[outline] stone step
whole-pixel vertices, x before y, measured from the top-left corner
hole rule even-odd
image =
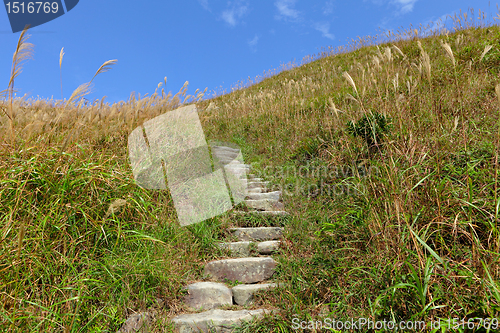
[[[274,192],[254,193],[249,193],[247,194],[247,198],[251,200],[264,200],[266,199],[278,201],[281,199],[282,193],[281,191],[272,191]]]
[[[238,179],[242,181],[243,181],[242,184],[244,187],[245,185],[244,181],[246,173],[246,169],[240,168],[229,168],[225,170],[230,173],[236,177]]]
[[[282,238],[283,232],[282,228],[278,227],[256,227],[252,228],[230,228],[229,231],[241,241],[260,241],[277,240]]]
[[[128,333],[145,332],[149,332],[152,324],[155,318],[155,313],[148,311],[146,312],[142,312],[131,315],[125,322],[117,332],[118,333]]]
[[[240,151],[235,149],[222,149],[213,147],[211,148],[214,155],[221,155],[225,154],[230,155],[236,155],[240,153]]]
[[[233,148],[225,146],[211,146],[211,149],[217,152],[227,152],[238,153],[242,150],[235,148]]]
[[[248,257],[246,258],[229,259],[212,261],[206,264],[205,267],[204,273],[220,281],[228,280],[241,282],[246,284],[260,282],[270,278],[274,273],[277,263],[271,257]]]
[[[247,186],[249,189],[252,188],[256,188],[260,187],[261,188],[265,188],[269,183],[270,182],[254,181],[252,180],[247,182]]]
[[[234,303],[238,305],[248,305],[252,303],[253,297],[254,294],[259,291],[262,290],[273,288],[278,285],[274,283],[269,283],[267,284],[244,284],[238,285],[232,288],[233,297],[234,299]]]
[[[255,187],[257,188],[252,188],[247,190],[247,193],[250,194],[260,193],[264,193],[263,189],[260,187]]]
[[[278,251],[281,243],[281,241],[265,241],[257,244],[257,249],[260,255],[269,255],[274,253]]]
[[[214,309],[206,312],[191,314],[186,314],[175,317],[172,320],[180,333],[214,332],[221,333],[232,332],[234,328],[240,325],[245,321],[250,321],[255,318],[260,319],[266,314],[272,314],[271,310],[260,309],[254,310],[242,310],[236,311]]]
[[[239,156],[241,156],[240,152],[234,151],[225,150],[221,149],[212,149],[212,155],[218,157],[228,157],[235,158]]]
[[[256,244],[257,252],[262,255],[268,255],[276,252],[279,248],[281,241],[267,241],[255,243],[248,241],[240,241],[238,242],[227,242],[218,243],[218,247],[222,249],[226,249],[230,251],[232,256],[241,257],[249,257],[251,250],[251,244]]]
[[[232,252],[230,253],[235,256],[248,257],[250,254],[250,243],[252,242],[246,241],[240,241],[240,242],[218,243],[219,248],[223,249],[227,249]]]
[[[254,177],[250,180],[253,182],[258,182],[265,183],[263,182],[267,183],[269,182],[265,182],[262,178]]]
[[[184,301],[187,306],[192,310],[196,311],[201,310],[208,310],[221,307],[221,306],[234,304],[231,290],[224,283],[204,282],[198,282],[187,286],[188,295],[185,296]]]
[[[230,166],[243,167],[247,169],[249,169],[252,167],[248,164],[246,164],[239,160],[234,159],[227,165]]]
[[[249,211],[235,211],[231,212],[234,214],[241,215],[246,215],[253,214],[267,216],[287,216],[291,215],[287,212],[285,211],[261,211],[251,210]]]
[[[249,208],[258,210],[271,211],[281,211],[285,208],[283,203],[276,200],[267,199],[263,199],[261,200],[244,200],[245,205]]]
[[[219,162],[224,165],[228,165],[234,161],[235,161],[235,159],[230,157],[226,157],[222,156],[224,157],[216,157],[218,161]]]

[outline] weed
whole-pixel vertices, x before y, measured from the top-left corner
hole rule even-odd
[[[359,137],[363,138],[369,149],[372,150],[378,148],[380,148],[383,142],[383,135],[387,134],[391,128],[391,118],[381,114],[377,112],[378,113],[372,113],[366,114],[360,119],[355,123],[351,121],[347,123],[347,132],[355,137]]]

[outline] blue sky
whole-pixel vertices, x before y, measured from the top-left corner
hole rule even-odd
[[[296,0],[232,0],[147,1],[113,0],[101,1],[81,0],[75,8],[61,17],[30,30],[30,42],[35,45],[33,59],[27,62],[15,84],[18,94],[44,98],[61,99],[59,64],[59,53],[63,46],[65,54],[62,65],[63,96],[68,99],[73,90],[81,84],[89,81],[102,63],[111,59],[118,59],[117,64],[108,72],[97,76],[89,100],[106,96],[109,102],[126,101],[132,92],[151,95],[166,75],[167,79],[166,91],[176,93],[187,80],[191,95],[196,89],[220,92],[237,84],[293,61],[300,63],[304,56],[316,54],[326,47],[345,45],[351,38],[376,34],[382,29],[395,29],[426,24],[470,7],[483,10],[491,16],[497,15],[496,2],[484,0]],[[6,89],[9,81],[13,53],[20,33],[12,34],[6,11],[0,8],[0,90]]]

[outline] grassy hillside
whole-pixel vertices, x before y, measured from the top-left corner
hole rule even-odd
[[[241,329],[248,332],[293,332],[292,320],[308,321],[326,317],[342,320],[368,318],[372,320],[423,321],[455,319],[500,318],[499,150],[500,146],[500,27],[455,16],[455,31],[425,36],[421,30],[389,34],[384,44],[365,46],[363,40],[346,48],[265,79],[254,85],[204,101],[202,92],[186,97],[186,85],[177,95],[165,94],[160,85],[154,95],[111,105],[102,101],[84,106],[77,91],[70,102],[11,99],[0,103],[0,143],[0,327],[2,331],[115,332],[130,312],[155,307],[166,319],[182,312],[182,286],[201,278],[202,264],[220,254],[213,244],[226,228],[237,223],[229,214],[186,228],[179,227],[171,199],[167,192],[144,190],[135,185],[127,157],[127,135],[142,122],[185,103],[197,103],[207,139],[234,142],[242,148],[246,162],[284,194],[285,206],[292,216],[285,222],[287,234],[276,279],[287,285],[258,300],[256,306],[272,305],[282,309],[280,316]],[[157,331],[171,332],[171,327],[159,317]]]

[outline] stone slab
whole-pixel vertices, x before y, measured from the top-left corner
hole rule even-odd
[[[269,183],[270,182],[254,181],[253,179],[248,182],[248,188],[254,188],[258,187],[265,188]]]
[[[274,192],[254,193],[249,193],[247,194],[247,198],[251,200],[260,200],[267,199],[271,200],[278,201],[281,199],[282,193],[281,191],[272,191]]]
[[[191,314],[186,314],[175,317],[172,320],[179,331],[179,333],[190,333],[207,332],[228,333],[232,332],[238,325],[245,321],[249,321],[256,318],[258,319],[263,317],[265,313],[270,313],[271,311],[262,309],[252,310],[243,310],[235,311],[214,309],[206,312]]]
[[[233,214],[244,215],[254,214],[259,215],[268,216],[266,215],[273,216],[287,216],[291,215],[287,212],[285,211],[256,211],[253,210],[249,211],[233,211]]]
[[[260,282],[270,278],[274,273],[277,263],[271,257],[252,257],[248,258],[243,258],[219,260],[210,262],[205,265],[205,275],[208,275],[220,281],[228,280],[241,282],[246,284]]]
[[[257,188],[252,188],[247,190],[247,192],[248,194],[263,193],[263,189],[259,187],[255,187]]]
[[[283,232],[282,228],[278,227],[256,227],[254,228],[229,228],[230,232],[237,237],[241,241],[260,241],[277,240],[282,238]]]
[[[225,151],[229,152],[238,153],[240,152],[240,149],[228,147],[226,146],[211,146],[211,150],[212,149],[216,151]]]
[[[188,295],[185,296],[184,301],[188,307],[196,311],[199,310],[208,310],[220,307],[226,305],[232,305],[232,294],[230,289],[225,284],[210,282],[198,282],[187,286]]]
[[[232,255],[245,257],[250,255],[250,243],[252,242],[246,241],[238,241],[240,242],[219,243],[218,242],[218,246],[222,249],[227,249],[232,252],[231,253]]]
[[[260,200],[245,200],[244,202],[247,207],[252,209],[268,211],[279,211],[284,209],[284,207],[283,203],[276,200],[267,199],[264,199]]]
[[[280,246],[281,241],[266,241],[262,242],[259,242],[257,246],[259,254],[266,255],[268,255],[274,253],[278,251]]]
[[[276,287],[276,284],[272,283],[267,284],[246,284],[238,285],[232,288],[233,296],[235,304],[242,305],[247,305],[251,303],[253,299],[253,295],[258,291]]]
[[[149,332],[149,327],[154,319],[154,314],[150,312],[142,312],[131,315],[117,332],[118,333],[128,333],[145,332]]]

